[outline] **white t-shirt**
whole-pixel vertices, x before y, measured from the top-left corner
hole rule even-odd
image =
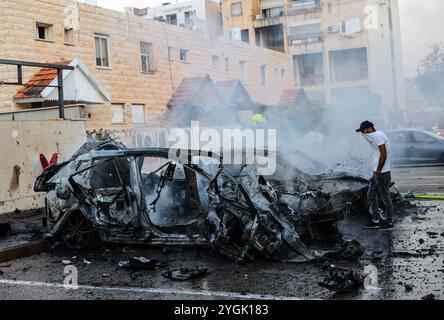
[[[362,133],[362,135],[369,143],[374,151],[373,155],[372,164],[372,168],[375,173],[378,168],[380,153],[379,146],[383,145],[385,144],[387,152],[387,158],[384,166],[381,172],[383,173],[391,171],[390,154],[390,142],[387,137],[383,132],[379,131],[372,132],[374,133],[366,134]]]

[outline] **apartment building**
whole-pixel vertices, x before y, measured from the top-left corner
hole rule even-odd
[[[88,129],[105,129],[117,132],[125,132],[136,127],[150,127],[159,126],[159,122],[169,111],[168,104],[185,78],[209,77],[215,82],[231,80],[240,80],[254,102],[270,105],[277,104],[281,91],[291,87],[291,57],[282,53],[220,38],[214,39],[181,27],[126,12],[120,12],[67,0],[32,1],[33,10],[29,10],[30,0],[2,0],[0,6],[0,59],[69,64],[77,68],[72,72],[65,73],[65,96],[71,104],[80,103],[85,105],[85,115]],[[0,112],[46,107],[56,104],[56,93],[45,86],[56,83],[55,75],[47,70],[24,68],[23,80],[29,87],[0,86]],[[16,81],[17,71],[13,66],[0,66],[0,81]],[[31,85],[36,82],[41,86]]]
[[[229,0],[222,3],[224,29],[226,38],[286,53],[292,57],[295,90],[303,89],[310,99],[324,101],[329,104],[349,104],[349,108],[370,116],[380,115],[387,120],[389,115],[404,109],[404,77],[402,67],[402,60],[398,0]]]
[[[222,24],[221,5],[219,0],[190,0],[192,1],[176,2],[175,3],[165,2],[161,6],[153,7],[149,7],[141,9],[133,8],[127,8],[127,10],[133,14],[179,26],[192,31],[203,33],[210,37],[217,37],[223,34]]]

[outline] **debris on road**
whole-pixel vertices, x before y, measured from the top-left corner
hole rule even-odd
[[[410,292],[413,291],[413,286],[409,284],[406,284],[404,285],[406,292]]]
[[[3,237],[7,236],[9,232],[13,231],[12,230],[10,223],[0,223],[0,238]]]
[[[360,243],[355,240],[351,240],[353,241],[344,241],[341,245],[340,249],[333,252],[328,253],[326,256],[327,258],[331,258],[349,261],[356,261],[360,259],[363,255],[364,254],[364,250]]]
[[[354,291],[359,289],[363,287],[364,278],[363,274],[359,272],[352,269],[337,267],[333,265],[328,266],[329,274],[323,281],[318,283],[322,287],[326,288],[337,293],[346,293]]]
[[[144,257],[133,257],[128,260],[124,260],[119,262],[118,265],[120,268],[127,269],[135,271],[149,270],[153,270],[157,267],[160,267],[166,265],[162,263],[155,259],[148,259]]]
[[[208,274],[208,269],[206,268],[193,268],[195,269],[187,268],[182,268],[178,269],[170,270],[162,274],[165,277],[171,280],[178,281],[184,281],[200,277],[202,277]]]

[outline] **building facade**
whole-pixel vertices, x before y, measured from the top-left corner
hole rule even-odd
[[[143,9],[131,8],[127,8],[131,13],[142,16],[147,18],[165,22],[173,25],[177,25],[192,31],[203,33],[210,37],[214,37],[221,36],[223,33],[222,23],[221,4],[219,0],[193,0],[175,3],[165,2],[162,6],[154,7],[148,7]]]
[[[380,114],[387,120],[390,116],[404,108],[404,81],[401,46],[398,0],[242,0],[226,0],[222,6],[225,37],[249,43],[258,47],[264,47],[289,54],[292,58],[294,83],[295,88],[304,90],[309,98],[324,101],[329,104],[357,103],[361,100],[365,109],[375,108],[374,114]],[[375,103],[365,104],[369,100]]]
[[[0,59],[46,62],[79,61],[92,77],[109,95],[110,99],[101,104],[87,104],[85,108],[88,129],[105,129],[119,132],[138,127],[154,126],[169,111],[167,105],[183,78],[210,76],[215,82],[240,79],[255,102],[270,105],[277,104],[281,91],[292,86],[291,68],[292,64],[291,57],[282,53],[220,38],[215,39],[183,28],[132,14],[128,10],[124,13],[67,0],[31,1],[34,9],[29,11],[30,1],[20,0],[1,0],[0,5]],[[15,98],[18,88],[13,86],[0,86],[0,112],[31,108],[31,105],[22,105]],[[0,66],[0,81],[16,81],[17,70],[10,66]],[[24,67],[24,82],[31,80],[38,70]]]

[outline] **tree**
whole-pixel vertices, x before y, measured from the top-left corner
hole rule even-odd
[[[418,74],[416,81],[418,87],[420,91],[428,101],[430,106],[433,105],[444,107],[444,43],[440,43],[432,46],[431,52],[426,55],[418,68]]]

